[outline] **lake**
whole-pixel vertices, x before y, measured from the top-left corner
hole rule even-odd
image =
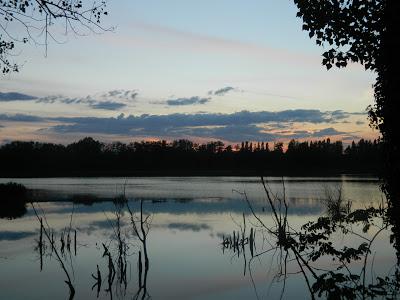
[[[279,252],[271,251],[252,259],[249,250],[244,253],[237,250],[223,247],[222,240],[243,228],[245,218],[247,233],[252,227],[255,233],[255,254],[265,251],[273,242],[262,232],[245,199],[246,195],[256,214],[267,224],[273,225],[270,208],[266,204],[265,193],[259,177],[151,177],[147,178],[51,178],[19,179],[1,178],[0,183],[12,181],[24,184],[30,191],[30,196],[39,217],[43,218],[46,229],[53,237],[63,264],[70,277],[75,290],[75,299],[148,299],[279,299],[282,291],[283,279],[276,276],[279,272]],[[0,299],[69,299],[68,287],[65,283],[66,275],[49,242],[42,236],[44,245],[40,248],[40,223],[29,203],[26,214],[22,217],[10,220],[0,218]],[[305,223],[325,214],[326,210],[323,199],[327,196],[327,191],[341,190],[344,199],[351,201],[353,208],[364,208],[372,203],[379,204],[383,199],[376,177],[342,176],[336,177],[286,177],[283,186],[281,178],[266,178],[272,192],[286,197],[288,204],[288,220],[293,228],[299,228]],[[139,265],[139,251],[143,257],[140,225],[138,235],[133,229],[128,211],[111,200],[124,194],[133,213],[139,218],[141,202],[149,229],[146,236],[146,246],[148,253],[148,268]],[[396,262],[395,253],[389,242],[389,232],[379,236],[372,251],[374,255],[374,273],[387,273]],[[306,284],[295,265],[288,263],[288,272],[283,299],[310,299]],[[335,242],[346,244],[350,242],[356,244],[357,240],[338,234]],[[110,281],[110,257],[113,262],[115,271],[114,279]],[[62,238],[66,240],[69,232],[70,238],[61,251]],[[328,260],[322,260],[321,267],[331,264]],[[101,277],[98,281],[97,265]],[[361,266],[354,265],[355,270]]]

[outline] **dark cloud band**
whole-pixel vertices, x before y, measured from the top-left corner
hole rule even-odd
[[[192,105],[205,104],[210,101],[210,98],[203,98],[196,96],[188,98],[186,98],[170,99],[166,101],[166,104],[170,106],[177,106]]]
[[[37,97],[20,93],[14,92],[4,93],[0,92],[0,102],[4,102],[21,101],[28,101],[36,99]]]
[[[127,116],[123,115],[109,118],[101,117],[56,117],[48,118],[25,115],[10,115],[0,114],[0,120],[7,121],[32,122],[58,122],[63,124],[51,126],[43,130],[59,134],[110,134],[137,137],[149,136],[163,138],[196,137],[221,139],[226,141],[257,140],[271,140],[297,138],[314,138],[347,134],[336,130],[330,125],[347,118],[352,114],[343,111],[325,112],[318,110],[297,109],[274,112],[266,111],[255,112],[243,111],[229,114],[211,113],[185,114],[178,113],[166,115],[151,115],[145,114],[138,116],[131,115]],[[292,123],[329,124],[329,127],[312,131],[292,131]]]

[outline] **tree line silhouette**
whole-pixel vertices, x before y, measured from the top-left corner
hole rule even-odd
[[[324,140],[302,142],[294,140],[290,141],[286,146],[279,141],[272,144],[265,142],[244,142],[234,145],[226,145],[220,141],[212,141],[202,144],[197,144],[189,140],[183,139],[168,142],[164,140],[134,142],[127,144],[119,142],[105,143],[87,137],[76,142],[66,145],[49,143],[16,141],[0,146],[0,159],[2,166],[0,172],[0,176],[4,177],[51,176],[88,176],[165,175],[274,175],[297,174],[302,175],[315,174],[364,173],[376,174],[379,169],[381,145],[377,140],[372,141],[362,139],[345,147],[341,141],[332,142],[329,138]]]

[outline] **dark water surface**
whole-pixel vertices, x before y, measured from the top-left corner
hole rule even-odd
[[[249,209],[240,192],[245,192],[266,224],[272,222],[268,208],[264,204],[265,196],[259,178],[221,177],[161,178],[59,178],[39,179],[0,179],[0,183],[11,181],[22,183],[29,189],[39,215],[46,218],[48,225],[54,230],[55,244],[59,246],[62,232],[71,225],[72,232],[76,232],[76,255],[73,242],[70,250],[65,249],[62,258],[76,292],[74,299],[97,299],[97,287],[91,288],[96,283],[97,265],[102,276],[102,283],[98,299],[133,299],[139,289],[139,277],[138,256],[141,244],[131,227],[129,214],[123,208],[120,220],[121,235],[126,245],[126,284],[118,280],[118,273],[112,283],[111,291],[107,291],[108,260],[104,256],[103,243],[108,247],[117,267],[116,206],[111,200],[124,192],[133,211],[138,212],[141,199],[143,202],[144,212],[149,213],[151,226],[147,238],[149,265],[147,274],[145,298],[160,299],[258,299],[279,299],[283,280],[277,280],[277,253],[271,252],[252,260],[249,270],[249,262],[235,252],[221,249],[222,236],[227,236],[241,224],[245,212],[247,226],[256,229],[256,251],[261,252],[269,247],[269,242],[258,229],[255,219],[249,213]],[[38,244],[40,237],[40,224],[29,203],[24,217],[11,220],[0,219],[0,299],[69,299],[68,287],[65,283],[66,277],[49,244],[42,254],[42,269]],[[376,178],[348,176],[324,178],[307,178],[295,177],[285,178],[286,195],[289,205],[289,221],[295,228],[326,213],[322,200],[326,195],[326,190],[341,188],[345,199],[351,201],[353,207],[364,207],[372,203],[379,203],[383,200]],[[387,272],[395,262],[394,250],[389,243],[388,234],[382,234],[371,251],[376,253],[373,272]],[[309,295],[303,278],[296,273],[287,278],[284,299],[308,299]],[[282,194],[281,178],[267,178],[272,191]],[[358,243],[338,234],[337,243]],[[288,265],[293,273],[298,271],[295,266]]]

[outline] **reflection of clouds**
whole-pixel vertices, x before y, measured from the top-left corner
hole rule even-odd
[[[241,197],[233,198],[190,198],[186,197],[182,198],[160,198],[150,197],[148,198],[129,198],[129,205],[134,213],[140,211],[140,199],[145,200],[145,210],[152,214],[163,213],[167,213],[179,215],[189,213],[202,215],[212,213],[237,213],[241,214],[244,212],[247,214],[251,213],[245,200]],[[289,209],[288,214],[299,215],[304,215],[319,214],[323,210],[319,199],[304,198],[297,198],[288,197]],[[111,198],[98,198],[99,201],[90,206],[79,204],[75,204],[75,214],[86,213],[90,214],[107,212],[113,214],[115,207]],[[258,200],[254,201],[250,199],[256,212],[270,212],[270,207],[263,202]],[[54,207],[51,212],[61,214],[71,214],[71,206],[64,202],[60,204],[58,208]],[[99,228],[105,228],[111,225],[105,221],[96,223],[90,225]],[[58,201],[57,198],[52,197],[53,201]],[[63,195],[63,201],[67,200]]]
[[[105,236],[109,236],[110,232],[114,230],[113,228],[116,227],[116,221],[117,220],[112,217],[111,218],[107,218],[102,220],[96,220],[92,221],[86,225],[82,226],[78,228],[80,232],[90,235],[95,232],[100,233]],[[129,225],[128,223],[121,219],[120,224],[121,228],[125,227],[125,226]],[[77,209],[76,212],[78,212]]]
[[[0,231],[0,241],[14,241],[19,240],[36,235],[37,234],[36,232],[28,231]]]
[[[228,235],[232,233],[224,232],[217,232],[215,235],[216,237],[222,240],[223,238],[228,236],[230,236]],[[213,238],[213,235],[212,236]]]
[[[98,220],[90,222],[89,225],[90,226],[97,228],[110,228],[114,226],[115,226],[115,220],[109,219],[105,219],[107,220]],[[120,222],[121,226],[123,226],[127,224],[122,220],[120,220]]]
[[[167,228],[172,229],[174,229],[184,231],[189,231],[198,232],[202,230],[211,230],[211,227],[208,225],[204,223],[199,224],[193,223],[171,223],[167,225]]]

